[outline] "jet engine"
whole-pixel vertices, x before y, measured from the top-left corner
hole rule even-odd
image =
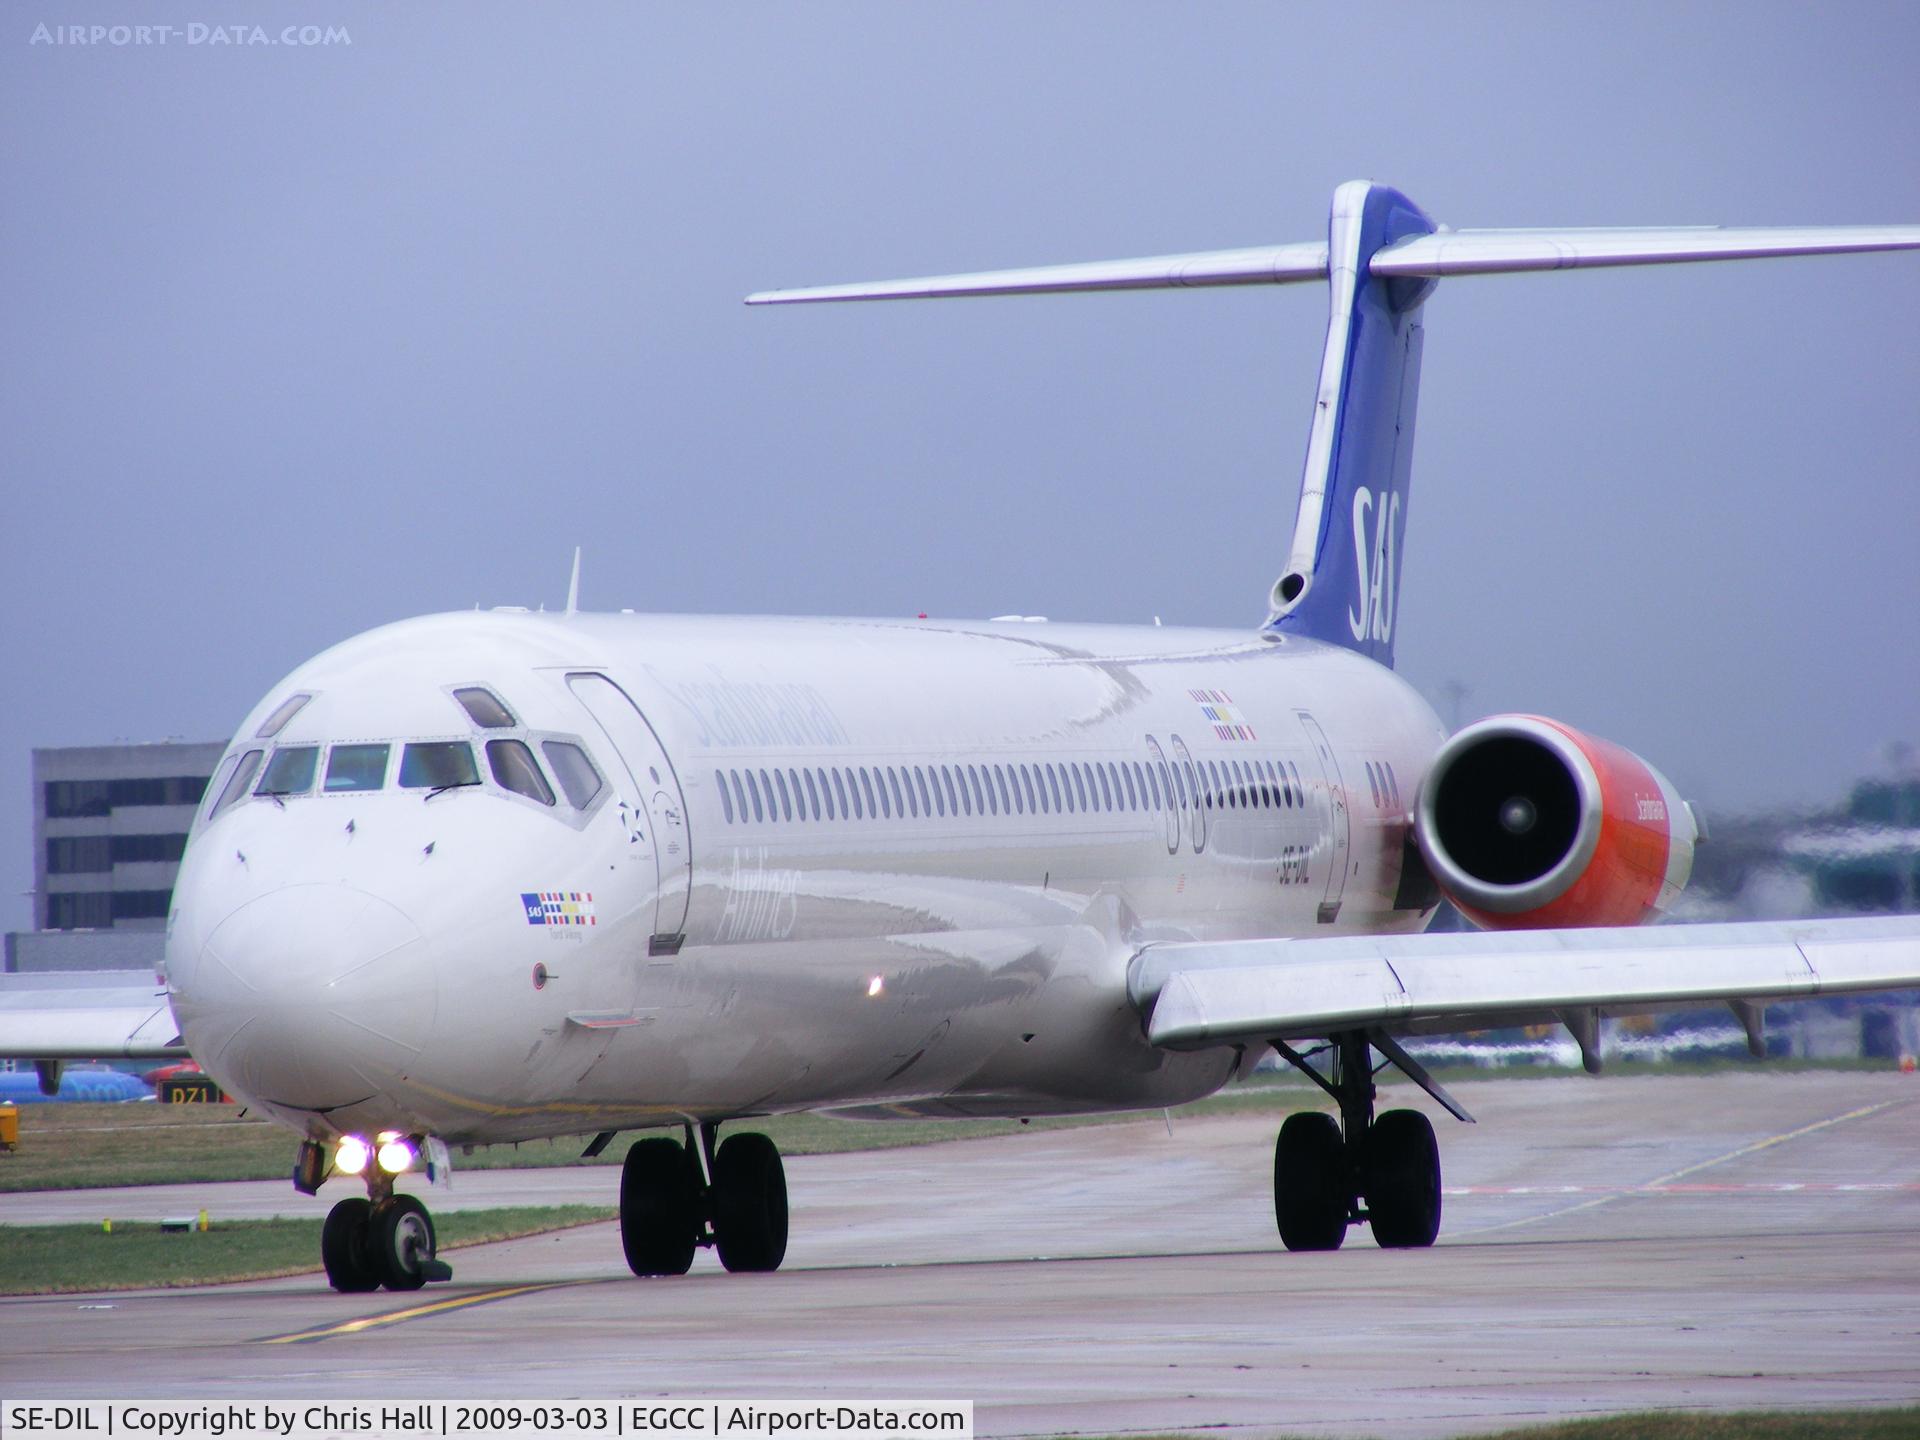
[[[1501,715],[1482,720],[1459,731],[1442,746],[1422,784],[1414,825],[1420,852],[1441,890],[1468,918],[1487,930],[1634,925],[1652,920],[1669,907],[1689,879],[1697,833],[1694,815],[1661,774],[1626,749],[1539,716]]]

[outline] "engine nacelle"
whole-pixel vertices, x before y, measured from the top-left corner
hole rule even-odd
[[[1697,834],[1693,813],[1659,773],[1633,753],[1556,722],[1533,716],[1505,715],[1484,719],[1455,733],[1440,749],[1422,784],[1414,827],[1421,854],[1442,891],[1455,906],[1483,929],[1512,929],[1633,925],[1654,919],[1671,905],[1689,878]]]

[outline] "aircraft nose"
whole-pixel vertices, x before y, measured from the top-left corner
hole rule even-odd
[[[372,893],[338,884],[299,884],[276,889],[241,904],[206,935],[186,987],[176,985],[175,1008],[189,1050],[232,1089],[256,1101],[321,1112],[365,1100],[396,1074],[406,1073],[432,1034],[437,1003],[433,970],[419,950],[420,931],[399,908]]]

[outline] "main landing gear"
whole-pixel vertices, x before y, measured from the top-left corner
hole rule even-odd
[[[627,1262],[637,1276],[686,1274],[698,1246],[712,1245],[729,1272],[769,1272],[778,1268],[785,1254],[788,1232],[788,1201],[783,1168],[776,1145],[761,1133],[737,1133],[716,1146],[718,1125],[710,1121],[699,1126],[697,1144],[692,1124],[685,1127],[685,1143],[664,1136],[637,1140],[628,1151],[623,1168],[620,1199],[621,1236]]]
[[[1370,1223],[1376,1243],[1385,1249],[1430,1247],[1438,1233],[1442,1208],[1440,1163],[1432,1125],[1423,1113],[1403,1108],[1374,1115],[1375,1085],[1371,1050],[1377,1048],[1461,1120],[1472,1119],[1419,1065],[1385,1034],[1353,1031],[1335,1034],[1326,1048],[1334,1056],[1330,1079],[1284,1042],[1272,1042],[1279,1054],[1321,1086],[1339,1105],[1340,1119],[1318,1112],[1295,1113],[1285,1121],[1277,1139],[1274,1166],[1275,1215],[1280,1236],[1288,1250],[1332,1250],[1340,1247],[1349,1224]]]
[[[330,1285],[339,1292],[366,1293],[384,1286],[392,1291],[412,1291],[431,1281],[451,1280],[451,1268],[436,1258],[436,1241],[432,1219],[425,1205],[414,1195],[394,1192],[392,1174],[372,1163],[364,1171],[369,1198],[348,1198],[335,1204],[322,1227],[321,1248],[323,1265]],[[296,1186],[304,1189],[303,1176],[315,1187],[324,1171],[324,1152],[313,1142],[306,1142],[296,1166]]]

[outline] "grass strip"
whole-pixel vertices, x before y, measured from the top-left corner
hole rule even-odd
[[[1920,1406],[1884,1410],[1852,1410],[1821,1412],[1740,1412],[1736,1413],[1650,1412],[1579,1420],[1498,1432],[1486,1440],[1911,1440],[1920,1433]]]
[[[216,1221],[207,1232],[167,1233],[154,1221],[114,1220],[110,1233],[98,1224],[0,1226],[0,1294],[25,1295],[140,1288],[170,1288],[304,1273],[319,1270],[320,1219],[281,1219]],[[571,1205],[448,1212],[434,1220],[437,1244],[442,1251],[611,1220],[615,1212],[600,1207]]]

